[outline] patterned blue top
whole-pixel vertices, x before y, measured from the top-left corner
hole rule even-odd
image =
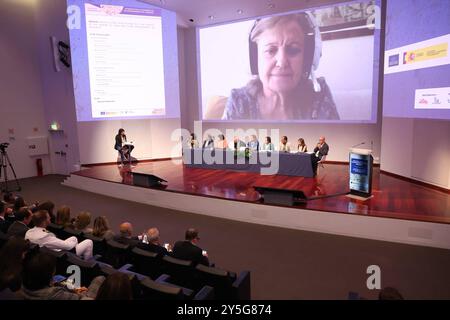
[[[324,78],[322,77],[317,79],[321,88],[321,92],[314,92],[311,83],[307,94],[303,94],[299,93],[299,107],[294,110],[294,118],[291,120],[339,120],[339,116],[330,90]],[[259,112],[258,94],[262,89],[262,85],[257,94],[252,93],[249,85],[242,88],[232,89],[231,94],[226,103],[222,120],[248,120],[261,119]]]

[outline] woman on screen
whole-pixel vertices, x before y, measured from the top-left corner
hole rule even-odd
[[[321,54],[321,38],[319,30],[312,15],[304,12],[294,14],[264,18],[256,21],[250,33],[249,39],[250,67],[254,77],[245,87],[233,89],[230,96],[226,101],[222,118],[224,120],[242,119],[283,120],[338,120],[339,116],[329,88],[324,78],[316,78],[314,72],[318,66]]]

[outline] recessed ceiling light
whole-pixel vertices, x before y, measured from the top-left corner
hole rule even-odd
[[[268,8],[272,9],[275,8],[275,4],[271,3],[268,3],[267,7],[268,5]]]
[[[243,12],[243,10],[242,9],[238,9],[237,12],[238,14],[242,14]]]
[[[212,20],[216,17],[214,15],[210,15],[207,17],[211,20]]]

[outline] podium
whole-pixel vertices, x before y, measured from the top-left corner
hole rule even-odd
[[[372,187],[373,165],[373,159],[372,150],[366,149],[350,148],[349,155],[349,182],[350,192],[349,197],[358,199],[359,200],[366,200],[372,197]]]

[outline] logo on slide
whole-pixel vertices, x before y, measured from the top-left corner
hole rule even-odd
[[[399,54],[397,54],[389,56],[389,67],[396,66],[400,65],[399,64]]]
[[[426,99],[422,98],[421,100],[420,98],[419,104],[428,104],[428,101]]]

